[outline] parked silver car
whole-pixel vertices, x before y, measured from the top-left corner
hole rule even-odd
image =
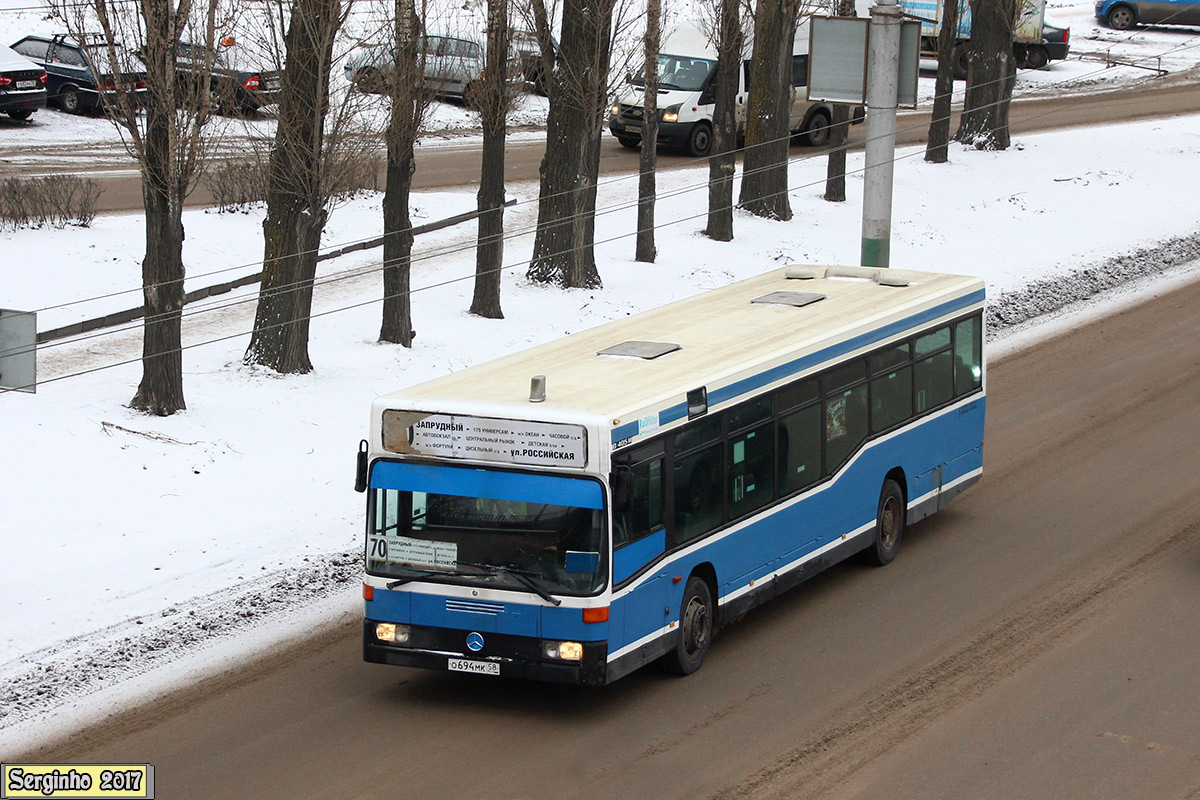
[[[486,47],[480,42],[464,38],[436,35],[428,35],[423,38],[421,54],[424,60],[424,87],[441,95],[464,98],[471,84],[482,75]],[[392,45],[386,43],[364,45],[350,54],[343,69],[347,79],[363,92],[382,93],[386,91],[386,77],[392,69],[394,55]]]

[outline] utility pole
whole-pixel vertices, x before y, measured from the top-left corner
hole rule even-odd
[[[863,266],[888,267],[890,257],[890,238],[900,50],[901,11],[896,0],[881,0],[870,9],[869,52],[866,98],[867,105],[861,262]]]

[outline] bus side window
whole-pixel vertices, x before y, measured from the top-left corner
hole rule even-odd
[[[871,382],[871,402],[872,406],[871,421],[872,432],[876,433],[890,428],[907,420],[912,414],[912,368],[907,366],[893,372],[873,378]]]
[[[773,475],[774,447],[771,424],[767,423],[747,432],[730,435],[727,453],[729,483],[727,490],[729,497],[731,519],[742,516],[767,504],[772,499],[774,479]]]
[[[780,419],[779,434],[780,495],[786,495],[809,486],[819,480],[822,474],[821,461],[822,440],[821,417],[821,403],[813,403]]]
[[[641,538],[663,525],[664,492],[663,477],[663,459],[659,457],[630,467],[633,480],[632,496],[629,511],[614,513],[614,547],[618,547]]]
[[[956,397],[979,388],[982,383],[982,352],[981,319],[977,316],[961,321],[955,325],[954,364],[954,388]]]
[[[722,473],[721,444],[718,442],[689,455],[676,459],[673,466],[674,488],[674,539],[676,544],[687,542],[717,527],[722,522],[723,480]]]
[[[868,428],[867,399],[867,385],[863,383],[848,389],[837,392],[825,398],[825,425],[826,463],[828,471],[832,473],[842,464],[866,437]]]
[[[953,367],[950,347],[951,341],[950,327],[946,326],[928,334],[915,338],[914,355],[917,360],[914,367],[915,412],[921,413],[936,407],[950,400],[953,394]]]

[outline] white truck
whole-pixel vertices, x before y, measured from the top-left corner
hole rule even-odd
[[[713,143],[713,116],[715,100],[716,50],[700,30],[692,26],[682,26],[663,41],[658,61],[659,87],[657,103],[659,117],[658,143],[682,148],[692,156],[701,157],[709,154]],[[797,31],[793,53],[793,91],[789,127],[798,143],[817,146],[827,143],[832,115],[828,103],[808,101],[806,89],[808,77],[808,42],[807,25]],[[631,149],[640,146],[643,121],[644,74],[627,76],[626,86],[610,109],[609,128],[621,145]],[[736,97],[739,131],[744,126],[750,61],[744,59]],[[865,113],[860,105],[852,116],[853,122],[861,122]]]
[[[1014,31],[1014,55],[1020,68],[1040,69],[1047,64],[1051,56],[1043,40],[1045,0],[1018,0]],[[921,20],[921,56],[936,58],[945,5],[945,0],[899,0],[899,4],[905,13]],[[961,2],[958,22],[953,64],[955,78],[966,79],[968,47],[971,32],[972,15],[970,2]]]

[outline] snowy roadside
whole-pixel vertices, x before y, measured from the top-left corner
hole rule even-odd
[[[317,370],[308,376],[277,377],[241,366],[254,303],[216,305],[188,321],[185,388],[190,408],[172,418],[149,421],[124,407],[138,379],[139,329],[54,347],[38,368],[48,383],[35,395],[0,395],[0,460],[9,500],[0,540],[10,571],[0,589],[0,751],[8,752],[103,716],[126,704],[218,671],[271,645],[357,613],[361,498],[350,490],[354,447],[365,428],[367,407],[376,394],[787,263],[856,263],[860,237],[861,157],[850,157],[847,204],[821,201],[825,159],[798,158],[791,171],[793,222],[776,224],[738,214],[735,242],[717,245],[701,235],[706,169],[679,169],[659,176],[659,260],[652,268],[631,261],[635,181],[617,178],[602,185],[596,252],[604,290],[563,292],[532,285],[521,278],[532,241],[522,233],[508,242],[503,293],[506,321],[484,321],[466,314],[474,265],[470,224],[422,246],[443,251],[414,270],[416,346],[412,351],[375,344],[380,290],[371,257],[341,266],[361,274],[323,288],[316,301],[312,351]],[[1195,116],[1020,137],[1010,152],[990,153],[954,148],[949,165],[924,165],[917,150],[901,152],[896,171],[892,264],[982,275],[989,283],[993,335],[1053,310],[1192,264],[1200,254],[1200,227],[1188,194],[1200,146]],[[26,301],[44,309],[85,297],[84,280],[136,289],[139,220],[128,216],[103,220],[104,240],[85,230],[0,235],[0,286],[20,288]],[[261,250],[260,215],[194,214],[188,217],[189,269],[198,274],[252,261]],[[365,198],[338,211],[331,222],[329,246],[374,234],[379,198]],[[527,227],[536,207],[536,187],[509,187],[522,202],[509,219],[512,232]],[[420,198],[433,218],[471,197],[464,194]],[[49,236],[63,271],[31,270],[45,248]],[[127,359],[135,363],[87,374],[82,371]],[[146,438],[114,427],[170,438]]]
[[[350,551],[304,557],[299,565],[263,573],[243,583],[58,643],[19,663],[0,666],[6,687],[0,695],[0,730],[12,737],[13,746],[30,748],[63,734],[71,727],[96,722],[178,686],[181,681],[197,681],[275,648],[292,645],[359,613],[359,580],[362,568],[361,551]],[[1199,232],[1028,284],[990,300],[988,314],[989,342],[996,358],[997,345],[1020,333],[1020,343],[1025,346],[1053,332],[1062,316],[1083,313],[1102,316],[1158,293],[1173,280],[1195,280],[1200,273],[1200,236]]]

